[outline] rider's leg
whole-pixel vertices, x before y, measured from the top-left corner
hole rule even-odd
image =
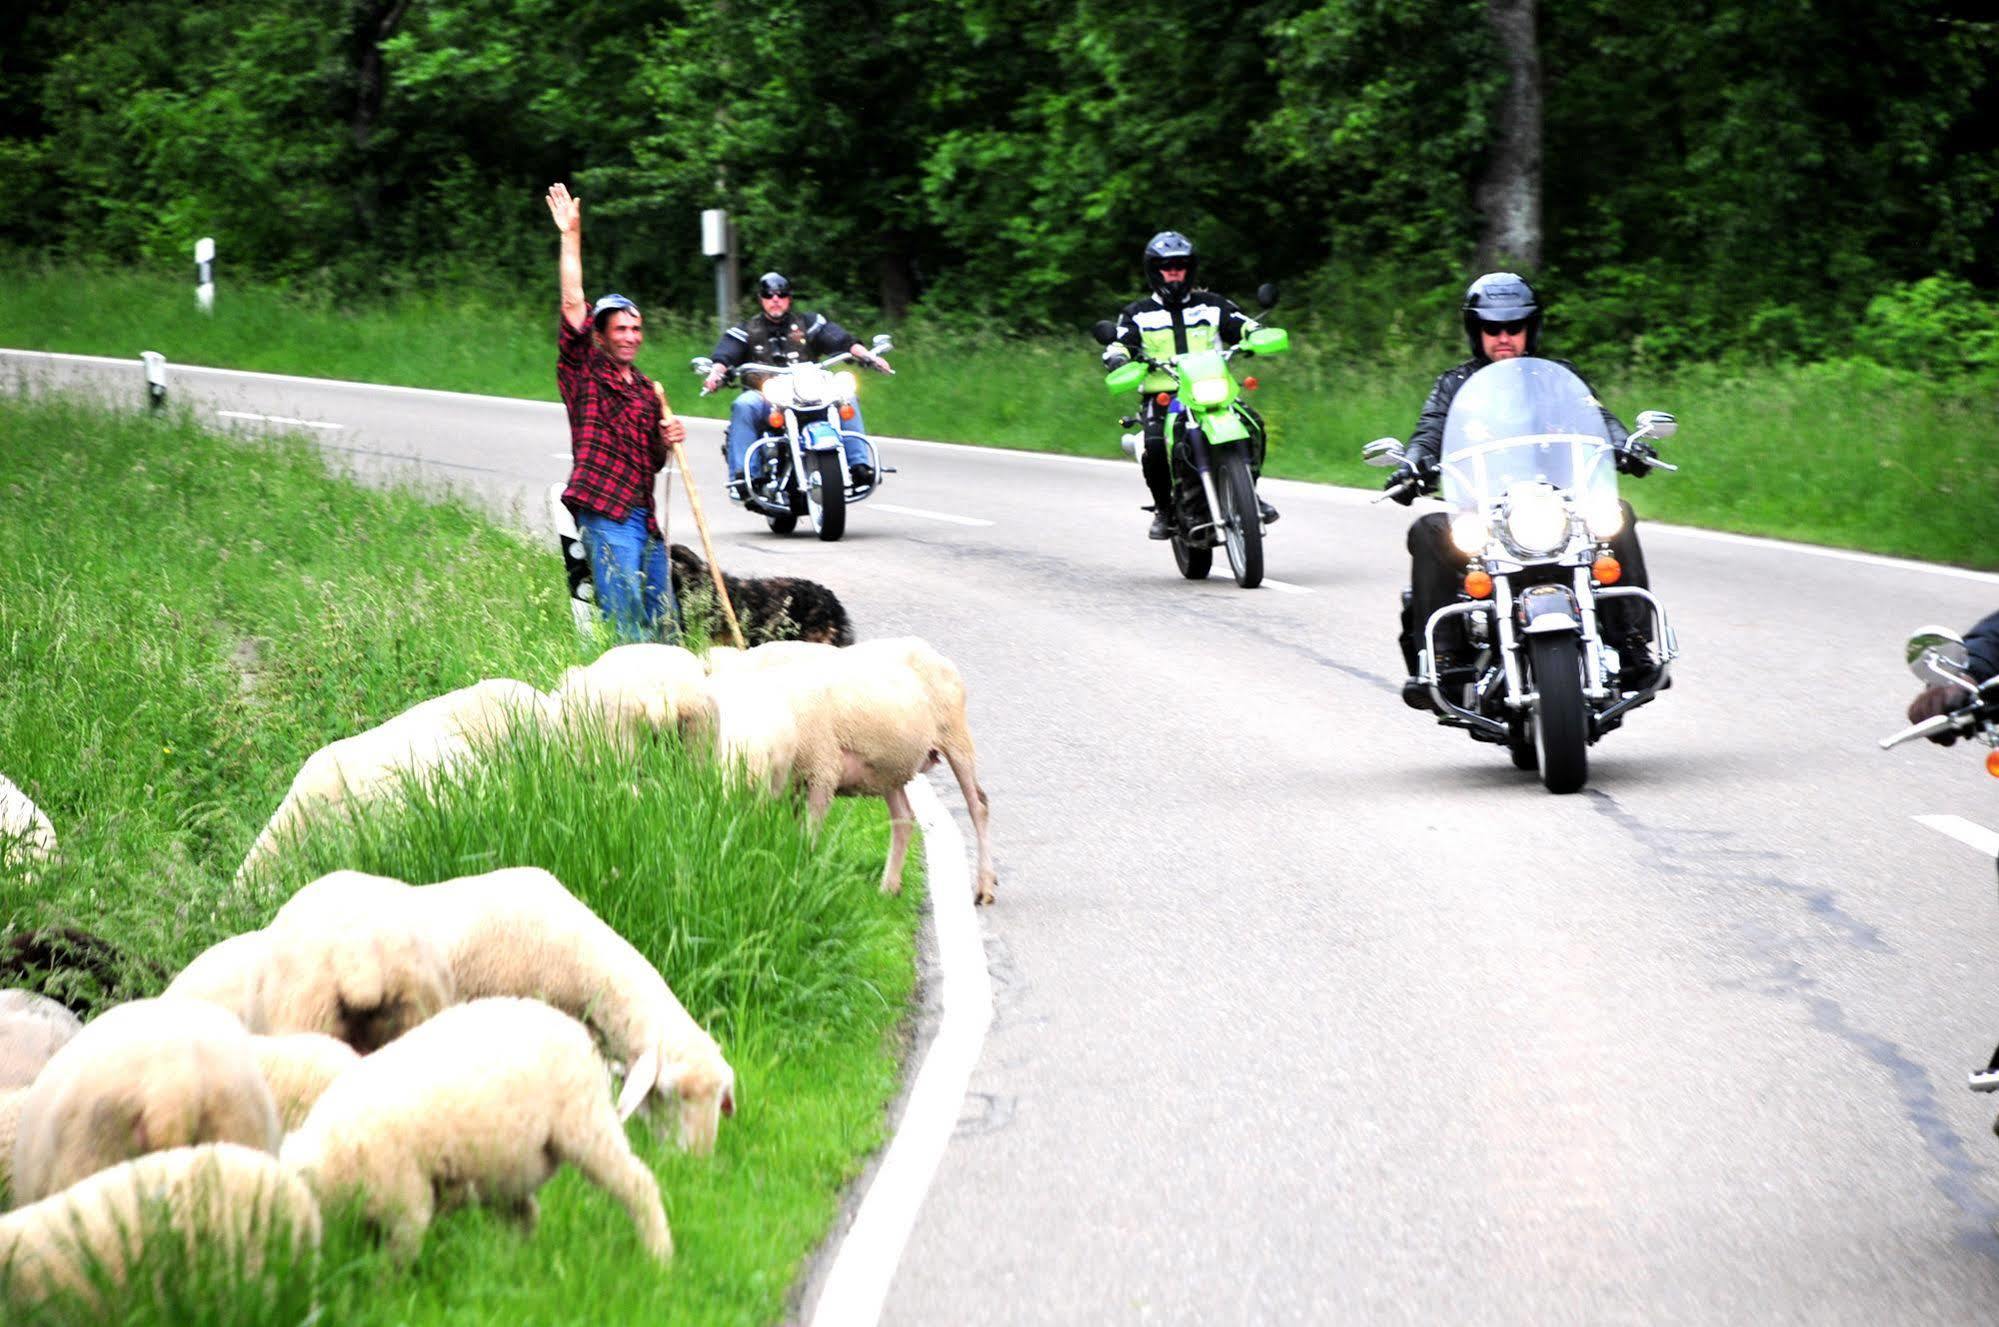
[[[1177,525],[1173,503],[1165,435],[1168,417],[1149,397],[1141,409],[1144,443],[1141,455],[1142,474],[1154,500],[1154,514],[1148,534],[1150,539],[1161,540],[1170,538]]]
[[[1407,544],[1412,557],[1410,601],[1405,609],[1400,645],[1411,674],[1402,692],[1406,704],[1425,711],[1434,707],[1428,689],[1415,682],[1419,652],[1424,648],[1426,623],[1435,611],[1456,601],[1467,558],[1450,540],[1448,520],[1443,513],[1431,513],[1417,519],[1409,529]],[[1470,662],[1460,619],[1452,619],[1440,625],[1436,634],[1438,657],[1433,661],[1440,675],[1466,667]]]
[[[877,478],[869,460],[869,449],[864,442],[866,431],[860,407],[857,402],[852,405],[852,418],[837,422],[842,434],[842,441],[850,474],[857,485],[872,485]]]
[[[1248,405],[1239,403],[1238,408],[1243,412],[1250,429],[1249,443],[1253,478],[1260,484],[1261,475],[1266,453],[1267,441],[1266,427],[1260,414]],[[1262,523],[1267,526],[1279,520],[1279,512],[1263,499],[1259,488],[1257,499]]]
[[[728,488],[732,500],[740,501],[743,495],[740,486],[744,457],[766,427],[768,406],[760,391],[743,391],[732,404],[725,437],[724,450]]]
[[[1616,598],[1604,603],[1600,625],[1605,640],[1621,655],[1620,683],[1628,689],[1642,689],[1656,679],[1659,667],[1652,648],[1652,614],[1648,604],[1633,598]],[[1628,502],[1619,501],[1625,517],[1619,534],[1610,541],[1610,550],[1621,566],[1620,585],[1650,589],[1649,578],[1636,528],[1636,515]]]

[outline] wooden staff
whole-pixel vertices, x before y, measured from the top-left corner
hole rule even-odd
[[[681,445],[673,444],[672,452],[682,459],[679,468],[717,597],[736,648],[746,649],[746,643],[726,588],[722,573],[716,560],[704,512],[690,472],[686,469]],[[661,406],[661,429],[673,418],[663,386],[656,381],[653,385]]]

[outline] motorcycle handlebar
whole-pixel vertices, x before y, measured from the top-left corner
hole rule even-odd
[[[1967,730],[1971,728],[1977,713],[1977,706],[1968,706],[1962,709],[1938,715],[1906,728],[1888,737],[1879,740],[1878,747],[1885,750],[1909,741],[1930,736],[1948,730]]]

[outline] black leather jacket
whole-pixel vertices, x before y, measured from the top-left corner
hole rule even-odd
[[[761,312],[724,332],[711,355],[715,362],[733,367],[745,363],[788,364],[807,358],[817,359],[848,350],[856,341],[843,327],[818,313],[801,313],[793,309],[774,322]]]
[[[1405,450],[1408,463],[1425,471],[1434,469],[1439,459],[1446,417],[1457,392],[1472,374],[1490,362],[1482,357],[1466,361],[1439,375],[1425,403]],[[1611,443],[1621,450],[1626,444],[1628,432],[1616,416],[1605,407],[1602,412]],[[1583,376],[1573,363],[1550,357],[1544,357],[1576,374],[1580,380]]]
[[[1981,682],[1999,674],[1999,611],[1995,611],[1976,624],[1964,637],[1969,655],[1969,667],[1972,677]]]

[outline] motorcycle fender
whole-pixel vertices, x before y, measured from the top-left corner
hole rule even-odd
[[[1548,585],[1531,587],[1522,593],[1515,604],[1522,635],[1534,635],[1565,631],[1580,633],[1580,618],[1571,592],[1564,586]]]
[[[806,425],[801,438],[801,446],[807,451],[825,451],[839,448],[841,444],[839,432],[833,425],[824,421],[816,421]]]
[[[1248,437],[1249,431],[1242,418],[1232,411],[1226,411],[1204,419],[1202,427],[1211,444],[1221,444],[1243,440]]]

